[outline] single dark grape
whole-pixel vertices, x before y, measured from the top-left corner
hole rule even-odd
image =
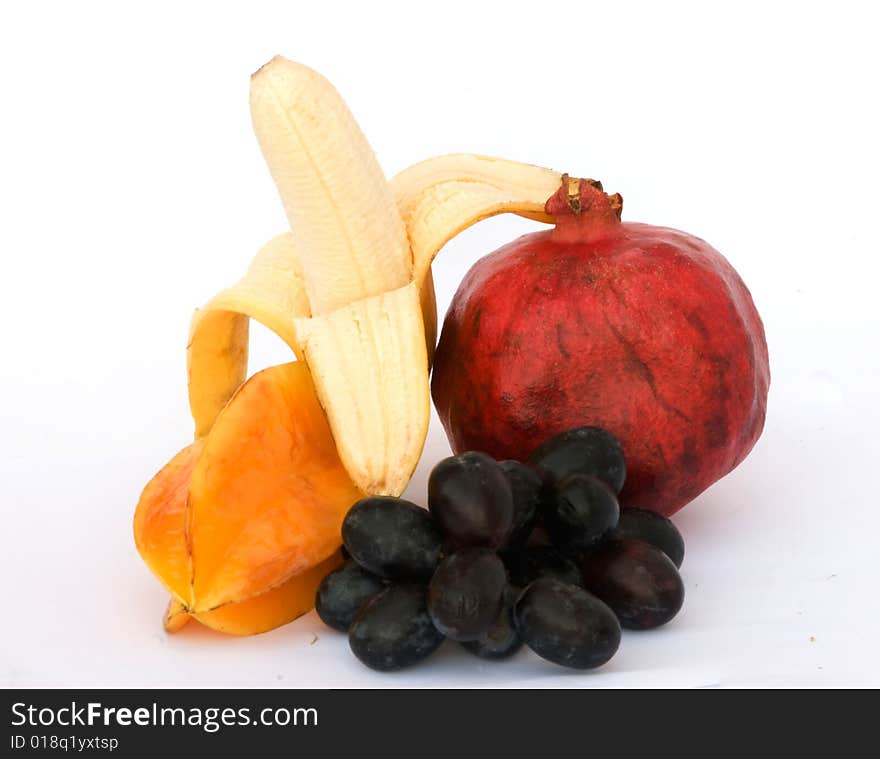
[[[443,636],[433,625],[427,611],[425,600],[426,588],[421,584],[405,582],[387,588],[367,602],[355,618],[349,630],[349,642],[351,650],[359,660],[369,667],[383,671],[395,670],[412,665],[426,658],[443,643]]]
[[[620,511],[616,495],[602,480],[590,475],[576,473],[567,476],[557,483],[553,499],[545,504],[544,525],[554,545],[566,552],[575,552],[588,550],[598,544],[607,533],[617,525]]]
[[[552,546],[552,543],[543,522],[543,517],[541,516],[534,527],[526,543],[526,547]]]
[[[407,578],[430,577],[439,561],[442,545],[442,535],[427,511],[406,500],[390,497],[370,497],[358,501],[347,514],[342,525],[342,536],[345,547],[357,563],[372,573],[387,578]]]
[[[429,476],[428,491],[428,503],[430,511],[452,547],[481,546],[496,549],[506,542],[513,526],[514,509],[511,488],[506,475],[497,462],[486,454],[478,452],[466,452],[443,460],[436,465]]]
[[[484,638],[479,640],[462,642],[462,647],[478,657],[493,660],[507,659],[515,653],[522,647],[522,641],[516,629],[514,619],[514,607],[518,594],[512,588],[508,588],[504,595],[502,610]]]
[[[528,538],[535,524],[540,509],[543,493],[544,484],[542,479],[531,467],[514,460],[499,461],[500,468],[504,471],[510,485],[513,499],[513,526],[507,541],[507,545],[514,546],[524,543]]]
[[[515,607],[515,620],[517,629],[525,644],[541,657],[560,665],[581,669],[595,668],[607,662],[618,649],[621,637],[621,628],[612,610],[599,599],[579,587],[565,583],[553,578],[541,578],[530,584],[519,597]]]
[[[507,587],[507,574],[503,564],[496,554],[484,548],[464,548],[444,558],[431,579],[428,594],[428,610],[435,625],[445,636],[458,641],[479,640],[485,636],[501,611],[503,596]]]
[[[616,438],[605,430],[595,427],[579,427],[559,434],[542,443],[529,457],[528,463],[538,467],[554,480],[560,480],[570,474],[577,473],[593,475],[602,480],[617,493],[621,492],[626,476],[626,468],[622,448]]]
[[[683,604],[684,594],[683,582],[674,564],[663,551],[641,540],[622,539],[609,541],[583,557],[581,568],[584,586],[612,608],[624,627],[632,629],[651,629],[665,624],[677,614]]]
[[[669,519],[655,512],[643,509],[627,508],[621,510],[617,527],[609,533],[609,537],[617,539],[628,538],[642,540],[662,550],[679,569],[683,561],[685,546],[681,533]]]
[[[579,568],[551,545],[536,545],[509,551],[505,551],[502,557],[508,572],[510,584],[521,588],[525,587],[535,580],[544,577],[552,577],[567,583],[577,585],[581,584],[581,577]]]
[[[326,576],[317,589],[315,608],[320,619],[330,627],[343,632],[348,632],[353,620],[364,604],[386,587],[382,580],[361,567],[350,559],[343,565]]]

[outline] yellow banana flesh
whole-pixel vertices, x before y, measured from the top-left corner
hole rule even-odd
[[[254,129],[286,211],[300,259],[312,315],[318,316],[358,300],[404,286],[411,278],[412,261],[406,231],[376,157],[343,99],[329,82],[310,68],[277,56],[252,76],[250,101]]]
[[[334,435],[340,459],[354,481],[365,493],[397,496],[405,489],[421,455],[429,420],[429,372],[418,286],[411,282],[404,287],[355,302],[326,315],[297,321],[297,330],[306,359],[311,369],[314,384]]]

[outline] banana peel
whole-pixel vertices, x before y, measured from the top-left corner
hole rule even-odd
[[[233,286],[222,291],[193,315],[187,349],[187,364],[190,406],[195,425],[195,436],[200,439],[209,432],[217,416],[247,376],[249,329],[249,321],[252,317],[280,336],[299,359],[303,358],[294,328],[294,319],[308,316],[310,311],[302,274],[290,232],[274,237],[257,253],[244,277]]]
[[[409,236],[413,258],[413,278],[421,284],[430,274],[430,267],[435,257],[445,244],[458,234],[479,221],[504,213],[511,213],[540,222],[552,223],[553,219],[545,211],[546,201],[558,190],[563,178],[560,173],[549,169],[494,157],[469,154],[450,154],[429,159],[414,165],[397,175],[391,183],[392,191]]]

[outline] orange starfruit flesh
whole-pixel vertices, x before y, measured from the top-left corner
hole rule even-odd
[[[185,626],[190,621],[191,617],[187,612],[183,603],[176,598],[172,597],[169,601],[163,616],[163,626],[166,632],[171,633],[177,632]]]
[[[165,617],[166,630],[180,629],[191,614],[207,625],[234,634],[254,634],[284,623],[311,609],[319,580],[339,563],[341,522],[351,505],[362,496],[343,469],[305,364],[291,363],[260,372],[243,385],[220,414],[209,435],[179,452],[146,486],[136,510],[134,524],[136,546],[148,565],[174,596]]]
[[[226,604],[213,610],[191,615],[179,601],[171,599],[164,621],[166,631],[172,633],[182,628],[192,618],[206,626],[222,633],[241,636],[260,634],[284,625],[309,612],[314,606],[317,589],[324,577],[343,563],[341,552],[337,550],[327,559],[317,565],[294,576],[281,585],[260,595],[240,602]]]
[[[307,364],[296,362],[268,368],[251,377],[236,393],[216,419],[193,471],[189,492],[187,532],[192,568],[192,591],[188,608],[200,612],[257,595],[328,558],[340,545],[342,520],[349,509],[363,494],[355,487],[341,462],[324,413],[318,401]]]
[[[193,470],[203,447],[203,440],[198,440],[177,453],[150,481],[144,489],[136,507],[133,526],[136,546],[145,563],[176,599],[185,603],[190,597],[190,573],[189,554],[184,532],[187,499]]]

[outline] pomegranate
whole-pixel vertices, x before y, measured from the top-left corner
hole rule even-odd
[[[674,229],[621,221],[622,197],[604,193],[599,182],[564,179],[561,189],[548,200],[545,211],[555,219],[555,228],[523,236],[477,262],[463,280],[447,313],[436,354],[432,382],[433,399],[454,451],[481,450],[496,458],[523,460],[548,437],[571,428],[590,424],[607,429],[621,441],[628,469],[620,504],[671,515],[739,464],[754,446],[764,425],[769,379],[768,353],[762,323],[746,285],[723,256],[701,239]]]

